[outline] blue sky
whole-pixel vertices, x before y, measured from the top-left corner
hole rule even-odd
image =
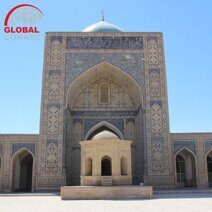
[[[1,54],[0,55],[1,66],[0,71],[0,133],[39,133],[40,111],[42,70],[44,49],[44,40],[5,40],[3,32],[3,24],[5,16],[10,9],[18,4],[25,3],[33,4],[43,11],[44,17],[39,22],[39,28],[41,32],[52,31],[80,31],[84,28],[100,19],[100,12],[103,8],[105,15],[105,19],[117,25],[125,31],[137,31],[141,32],[158,31],[163,32],[165,49],[168,91],[170,122],[170,128],[171,132],[212,132],[212,41],[211,37],[212,33],[212,1],[208,0],[204,0],[200,1],[196,0],[153,0],[149,1],[137,0],[126,1],[120,0],[114,0],[100,1],[96,0],[84,1],[60,0],[59,2],[50,0],[40,1],[1,1],[0,25],[1,30],[0,37]]]

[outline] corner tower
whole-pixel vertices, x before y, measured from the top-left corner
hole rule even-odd
[[[40,137],[38,148],[38,161],[36,181],[37,190],[45,189],[57,189],[63,185],[78,185],[80,181],[80,146],[79,141],[86,140],[92,135],[106,129],[115,133],[121,138],[132,141],[131,149],[132,161],[132,178],[134,185],[143,182],[147,185],[162,186],[173,186],[173,179],[172,166],[170,158],[171,152],[169,134],[168,110],[166,80],[163,44],[162,33],[122,32],[118,27],[103,20],[80,32],[46,32],[45,45],[41,114]]]

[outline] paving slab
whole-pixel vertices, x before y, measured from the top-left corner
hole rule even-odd
[[[212,194],[155,194],[153,199],[145,200],[78,200],[62,201],[60,196],[0,196],[0,212],[44,212],[68,212],[66,211],[77,212],[125,212],[161,212],[189,212],[187,211],[196,212],[212,212]]]

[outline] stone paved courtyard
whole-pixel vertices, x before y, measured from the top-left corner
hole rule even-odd
[[[62,201],[59,196],[55,195],[47,196],[41,196],[38,194],[35,196],[28,196],[30,195],[22,196],[6,196],[0,195],[0,212],[26,212],[24,211],[31,212],[35,211],[42,212],[60,212],[64,211],[79,212],[83,211],[90,212],[109,212],[113,211],[120,212],[118,211],[127,212],[140,212],[146,211],[150,212],[152,211],[156,212],[161,211],[165,212],[166,211],[173,212],[190,211],[194,212],[197,211],[203,212],[212,211],[212,194],[156,194],[153,199],[149,200],[122,200],[124,201],[116,200],[96,200],[92,201],[88,200],[81,201]]]

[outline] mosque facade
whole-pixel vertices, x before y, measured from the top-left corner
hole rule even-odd
[[[149,185],[162,188],[171,188],[188,187],[207,188],[212,186],[212,133],[170,133],[164,48],[163,43],[163,35],[159,32],[124,32],[116,26],[103,20],[88,27],[82,32],[47,32],[45,38],[43,74],[40,125],[40,132],[36,135],[16,135],[12,134],[0,135],[0,191],[4,192],[19,191],[54,191],[65,185],[73,186],[88,183],[91,175],[100,180],[94,181],[101,184],[101,175],[114,176],[109,180],[112,185],[121,183],[139,185]],[[94,164],[98,164],[98,172]],[[86,159],[86,154],[91,156]],[[110,140],[110,143],[104,142]]]

